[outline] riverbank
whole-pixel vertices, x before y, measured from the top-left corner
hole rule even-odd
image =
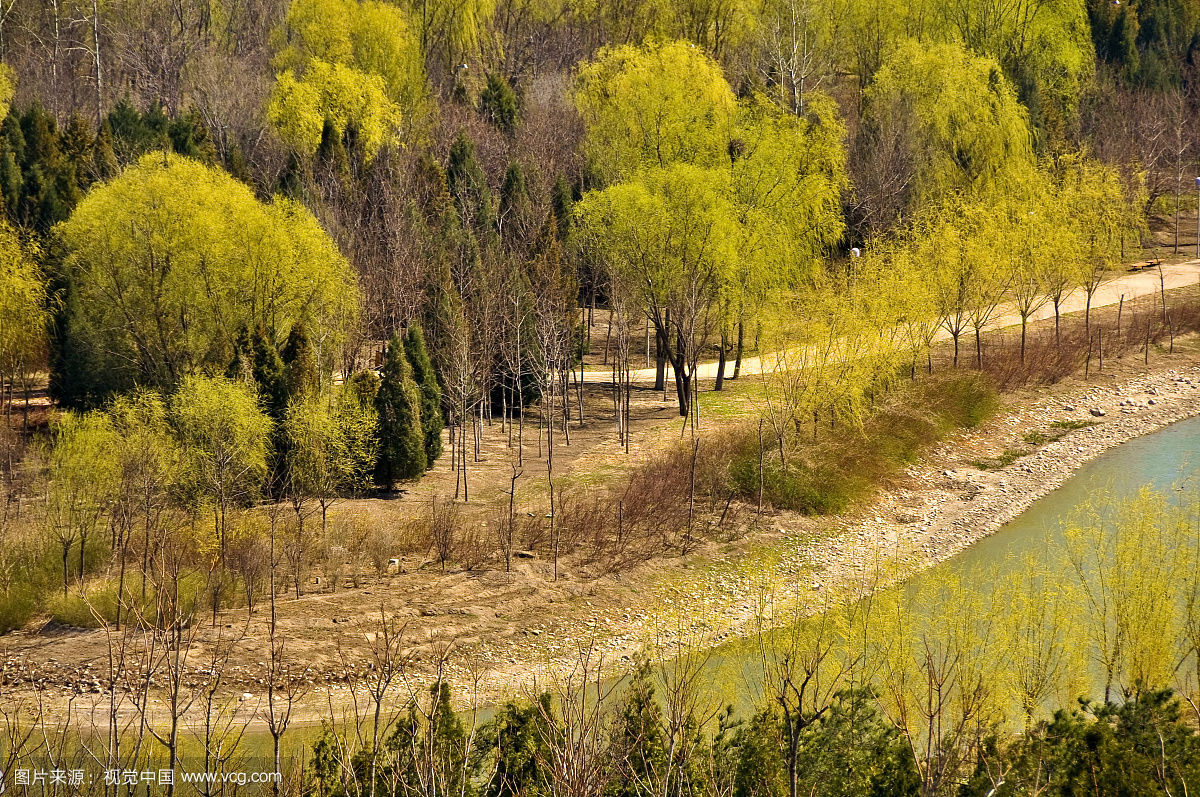
[[[1078,468],[1114,446],[1200,413],[1200,352],[1194,339],[1178,339],[1175,354],[1155,353],[1147,367],[1138,356],[1108,362],[1104,373],[1004,395],[1002,410],[977,429],[961,430],[927,451],[867,505],[842,517],[812,518],[784,512],[768,514],[741,540],[706,543],[688,557],[659,558],[625,571],[596,578],[572,573],[551,584],[540,560],[523,561],[513,574],[494,570],[427,577],[434,589],[413,572],[370,587],[280,603],[288,625],[288,657],[303,663],[307,687],[294,715],[297,722],[313,722],[352,703],[344,662],[367,659],[381,611],[407,627],[405,653],[413,685],[424,682],[438,659],[465,702],[491,703],[568,672],[584,647],[606,657],[608,671],[619,672],[639,649],[652,644],[668,650],[685,637],[690,644],[711,645],[756,631],[765,603],[798,598],[818,602],[827,590],[886,568],[890,580],[909,577],[953,556],[988,535],[1067,479]],[[12,700],[33,692],[48,711],[73,702],[80,716],[102,724],[107,706],[107,639],[101,631],[44,629],[0,637],[0,699]],[[239,714],[252,721],[263,717],[264,640],[230,611],[225,622],[201,634],[193,660],[200,664],[220,637],[233,652],[223,672],[224,689],[239,695]]]
[[[765,528],[735,543],[706,546],[687,560],[655,561],[624,577],[631,584],[644,584],[640,599],[615,621],[596,612],[586,616],[585,627],[607,629],[609,634],[573,634],[560,623],[545,624],[544,659],[515,660],[481,683],[489,695],[504,693],[572,666],[575,655],[553,656],[557,649],[589,644],[609,656],[626,660],[645,645],[714,644],[758,631],[765,606],[797,599],[819,606],[826,591],[886,572],[886,582],[902,581],[952,557],[988,536],[1065,482],[1078,469],[1110,449],[1200,413],[1200,360],[1193,340],[1177,344],[1178,354],[1157,356],[1145,372],[1141,361],[1109,364],[1109,371],[1088,381],[1078,378],[1005,396],[1003,409],[978,429],[960,431],[928,451],[893,484],[867,506],[840,518],[814,518],[778,512],[763,520]]]

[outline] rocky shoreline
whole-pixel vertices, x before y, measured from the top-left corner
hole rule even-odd
[[[1177,356],[1144,375],[1133,370],[1102,385],[1074,383],[1009,397],[1009,405],[980,429],[963,432],[934,447],[870,505],[844,518],[809,518],[783,513],[770,517],[770,527],[732,544],[709,543],[695,558],[656,560],[629,572],[575,585],[575,599],[557,603],[521,636],[487,641],[469,651],[468,661],[449,662],[446,672],[485,704],[569,671],[578,664],[578,649],[589,646],[611,663],[605,668],[617,674],[637,651],[652,643],[667,653],[686,636],[689,643],[716,644],[755,633],[762,625],[764,583],[772,586],[775,604],[793,597],[808,601],[834,586],[863,580],[886,562],[889,582],[906,579],[965,550],[1062,485],[1080,467],[1114,447],[1200,413],[1200,363]],[[106,689],[99,663],[64,662],[27,649],[0,656],[0,688],[61,690],[99,700]],[[302,676],[314,689],[311,696],[321,703],[347,688],[344,670],[311,667]],[[226,682],[237,690],[262,688],[261,670],[240,661],[228,670]],[[982,470],[969,462],[1009,451],[1013,445],[1028,450],[1004,466]],[[1020,443],[1025,434],[1050,431],[1058,439],[1036,446]]]
[[[959,469],[910,474],[927,481],[944,495],[933,498],[931,510],[900,538],[910,536],[926,554],[926,565],[944,561],[989,535],[1020,514],[1040,498],[1056,490],[1082,466],[1112,448],[1200,413],[1200,365],[1183,370],[1171,369],[1163,373],[1140,376],[1110,387],[1093,387],[1078,393],[1046,400],[1019,414],[1033,417],[1019,427],[1026,430],[1038,427],[1033,421],[1087,424],[1014,460],[1010,465],[993,470]],[[916,497],[902,493],[886,497],[895,516],[903,514],[899,508]]]
[[[626,606],[617,618],[595,610],[583,615],[589,629],[603,622],[606,633],[592,639],[573,635],[565,622],[550,624],[524,655],[485,656],[494,667],[481,684],[486,695],[512,694],[533,681],[570,670],[578,657],[563,654],[584,643],[610,659],[627,661],[648,643],[667,654],[682,642],[714,645],[756,633],[764,627],[762,598],[767,584],[775,608],[796,599],[820,606],[822,593],[834,587],[864,581],[887,569],[880,583],[900,582],[952,557],[1000,529],[1105,451],[1200,413],[1200,365],[1174,357],[1174,367],[1128,375],[1109,384],[1059,386],[1016,401],[980,429],[967,432],[937,446],[906,471],[900,483],[851,516],[833,520],[781,514],[772,518],[772,529],[746,538],[731,552],[708,546],[705,563],[658,562],[620,580],[627,585],[642,584],[640,607]],[[1020,442],[1027,433],[1041,431],[1058,438],[1027,450],[1005,466],[986,469],[965,463],[983,446],[999,453]],[[769,556],[752,556],[765,548]]]

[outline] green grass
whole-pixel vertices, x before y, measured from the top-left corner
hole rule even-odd
[[[698,396],[699,416],[702,425],[706,419],[745,417],[755,411],[759,403],[764,400],[766,393],[763,381],[756,377],[743,376],[734,381],[725,380],[722,391],[701,391]]]
[[[975,427],[996,411],[999,402],[995,391],[985,379],[973,375],[926,380],[897,392],[886,404],[867,418],[860,429],[844,425],[832,431],[818,427],[817,441],[795,445],[784,463],[773,449],[763,461],[761,474],[764,501],[775,507],[816,515],[840,514],[871,495],[873,491],[915,460],[923,450],[956,429]],[[757,441],[746,436],[731,454],[730,477],[735,491],[747,500],[757,498],[760,477]]]
[[[1021,457],[1031,452],[1026,450],[1018,449],[1007,449],[997,457],[990,459],[973,461],[971,464],[979,470],[987,470],[1000,469],[1006,467],[1014,462]]]
[[[1035,430],[1026,433],[1022,439],[1031,449],[1006,449],[999,457],[975,461],[970,464],[981,470],[991,470],[1003,468],[1011,464],[1021,457],[1031,453],[1038,448],[1057,441],[1061,439],[1072,431],[1092,426],[1094,422],[1071,420],[1060,420],[1052,423],[1049,433]]]
[[[1060,420],[1052,422],[1051,427],[1058,430],[1071,431],[1089,427],[1095,425],[1095,421],[1069,420]],[[1054,439],[1060,439],[1064,435],[1059,435]]]

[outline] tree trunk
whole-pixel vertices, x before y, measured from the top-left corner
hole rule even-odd
[[[714,390],[720,392],[723,387],[725,367],[726,366],[728,346],[727,337],[723,329],[722,333],[717,370]]]
[[[664,333],[655,324],[655,348],[656,370],[654,390],[658,391],[665,390],[666,345],[664,339]]]
[[[735,356],[735,360],[733,373],[730,379],[735,380],[739,378],[742,363],[744,344],[744,324],[743,320],[739,318],[737,325],[737,330]]]
[[[95,91],[97,130],[98,132],[103,123],[103,88],[100,45],[100,12],[98,6],[99,0],[92,0],[92,25],[93,47],[93,63],[95,74]]]
[[[674,374],[680,417],[688,417],[690,410],[691,389],[693,376],[689,371],[685,356],[680,352],[670,352],[670,360]]]

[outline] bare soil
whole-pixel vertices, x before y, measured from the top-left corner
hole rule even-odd
[[[597,648],[619,667],[641,647],[699,633],[712,643],[747,632],[765,589],[814,595],[887,559],[902,575],[928,567],[989,534],[1102,450],[1200,412],[1200,346],[1194,338],[1178,339],[1173,354],[1152,347],[1148,366],[1139,355],[1106,362],[1103,372],[1005,394],[1003,410],[979,428],[957,432],[927,452],[870,503],[838,518],[812,518],[782,511],[759,517],[746,510],[736,539],[708,540],[687,556],[660,556],[615,573],[603,563],[564,562],[556,582],[546,554],[516,558],[509,573],[495,556],[468,570],[452,565],[445,574],[427,551],[401,555],[400,572],[361,585],[279,600],[276,608],[288,659],[302,667],[311,687],[301,702],[296,721],[312,721],[349,701],[346,670],[360,666],[376,643],[380,615],[402,622],[415,678],[428,677],[439,663],[460,690],[483,702],[493,701],[571,668],[581,647]],[[40,624],[0,637],[0,700],[32,695],[49,707],[76,704],[93,712],[104,702],[110,640],[103,631],[57,628]],[[633,439],[628,455],[618,444],[602,386],[587,389],[583,423],[573,419],[569,447],[556,437],[555,484],[607,482],[679,439],[683,428],[671,396],[645,389],[634,392]],[[248,717],[260,711],[268,649],[266,603],[251,614],[236,609],[199,628],[191,659],[201,671],[216,647],[232,646],[223,689],[242,695]],[[484,430],[478,461],[469,462],[469,522],[482,523],[506,506],[516,448],[509,448],[509,431],[495,418]],[[434,497],[452,498],[456,479],[445,457],[425,479],[397,498],[340,502],[331,510],[334,518],[400,526],[423,513]],[[524,427],[524,462],[516,504],[525,513],[544,511],[545,458],[539,457],[536,418]],[[1052,424],[1063,419],[1093,423],[1042,447],[1023,442],[1029,431],[1053,432]],[[974,464],[1018,448],[1030,451],[1004,467],[981,470]]]

